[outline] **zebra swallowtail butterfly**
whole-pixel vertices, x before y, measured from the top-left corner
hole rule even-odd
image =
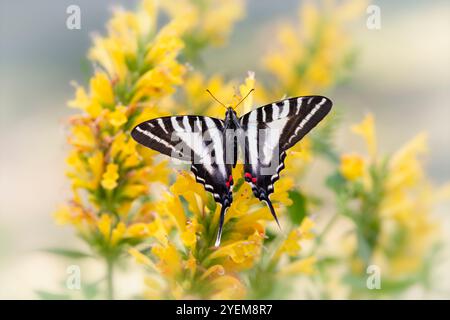
[[[188,115],[163,117],[149,120],[137,125],[131,132],[132,137],[139,143],[147,147],[174,158],[191,162],[191,170],[195,177],[197,182],[203,184],[204,188],[214,196],[215,201],[221,205],[219,225],[215,246],[220,244],[225,213],[232,203],[232,190],[233,184],[232,169],[236,164],[239,149],[244,163],[244,180],[249,183],[255,196],[266,204],[278,225],[278,220],[269,195],[274,192],[274,184],[279,178],[279,174],[283,170],[286,151],[298,142],[328,114],[332,106],[331,100],[322,96],[304,96],[286,99],[257,108],[239,118],[233,108],[228,106],[224,120],[210,117]]]

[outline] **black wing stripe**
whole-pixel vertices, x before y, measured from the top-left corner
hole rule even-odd
[[[313,128],[326,116],[331,109],[331,101],[324,97],[312,97],[308,98],[307,102],[303,107],[303,103],[299,105],[299,116],[296,121],[291,124],[289,129],[293,130],[290,135],[283,137],[285,141],[280,141],[280,146],[282,150],[286,150],[293,146],[299,141]]]

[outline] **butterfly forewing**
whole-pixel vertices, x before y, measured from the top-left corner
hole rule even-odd
[[[226,163],[225,158],[224,126],[223,121],[215,118],[199,116],[174,116],[172,117],[165,117],[149,120],[138,125],[132,130],[131,135],[136,141],[145,146],[159,152],[174,158],[190,162],[192,171],[195,177],[197,182],[201,183],[207,191],[212,193],[214,199],[222,205],[220,219],[220,225],[216,244],[220,243],[221,230],[226,210],[231,205],[232,199],[231,189],[233,184],[231,176],[231,164]]]

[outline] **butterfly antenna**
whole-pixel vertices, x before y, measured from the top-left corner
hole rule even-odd
[[[241,101],[233,108],[237,108],[250,94],[251,93],[256,89],[252,88],[246,95],[245,97],[241,99]]]
[[[221,207],[220,218],[219,223],[219,227],[217,237],[215,243],[215,247],[219,247],[221,240],[222,233],[223,229],[224,219],[225,213],[228,207],[227,205],[222,204]]]
[[[213,95],[209,89],[207,89],[206,92],[208,92],[214,100],[218,102],[220,104],[227,109],[226,105],[224,104],[220,101]]]
[[[264,200],[269,208],[271,213],[275,220],[277,224],[281,231],[281,226],[278,219],[273,206],[272,203],[268,197],[268,196],[264,198]]]

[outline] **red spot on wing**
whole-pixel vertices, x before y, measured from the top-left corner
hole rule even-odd
[[[246,172],[244,175],[245,178],[254,183],[258,182],[257,181],[257,178],[253,177],[250,173]]]
[[[231,174],[228,179],[228,181],[226,181],[226,186],[228,189],[233,182],[233,178]]]

